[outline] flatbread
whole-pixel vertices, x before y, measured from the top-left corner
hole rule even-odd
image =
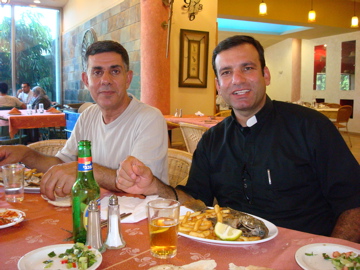
[[[177,266],[168,264],[151,267],[151,268],[147,270],[215,270],[215,269],[217,265],[215,261],[216,260],[202,260],[181,266]]]
[[[229,265],[229,270],[275,270],[270,268],[265,267],[250,265],[246,267],[244,266],[236,266],[235,264],[231,263]]]

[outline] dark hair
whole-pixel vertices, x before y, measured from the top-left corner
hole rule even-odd
[[[239,45],[246,44],[250,44],[254,46],[258,52],[261,65],[261,68],[264,75],[264,68],[266,65],[265,61],[264,50],[262,46],[259,41],[250,36],[242,35],[236,35],[231,37],[230,37],[220,42],[214,50],[213,52],[212,61],[213,70],[214,70],[216,77],[218,77],[215,61],[216,58],[219,53],[225,50],[227,50]]]
[[[30,83],[27,82],[24,82],[20,84],[24,84],[30,87]]]
[[[8,85],[4,82],[0,82],[0,92],[3,94],[7,94],[8,90]]]
[[[125,65],[125,69],[129,70],[129,57],[127,51],[120,43],[110,40],[106,40],[104,41],[99,41],[95,42],[89,46],[86,52],[85,57],[86,68],[87,70],[88,59],[90,55],[95,55],[100,53],[109,52],[113,52],[117,53],[121,55]]]

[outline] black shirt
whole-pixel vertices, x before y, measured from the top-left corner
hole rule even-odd
[[[323,235],[330,235],[338,217],[345,210],[360,207],[360,168],[341,135],[330,120],[317,111],[294,104],[276,101],[272,101],[267,97],[266,105],[256,114],[257,123],[250,127],[243,128],[236,120],[233,113],[228,117],[205,133],[199,143],[193,157],[193,161],[187,185],[180,188],[195,198],[202,200],[208,205],[212,205],[215,197],[221,207],[226,206],[262,217],[272,222],[276,225],[292,229]]]

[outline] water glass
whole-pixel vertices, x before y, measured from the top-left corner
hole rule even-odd
[[[23,201],[24,197],[24,172],[25,166],[22,164],[9,164],[1,167],[2,169],[3,179],[4,183],[5,197],[6,201],[11,202],[19,202]]]
[[[43,113],[44,111],[44,104],[43,103],[39,103],[38,108],[39,113]]]
[[[150,252],[154,257],[164,259],[170,258],[174,257],[177,253],[178,232],[178,228],[180,207],[180,203],[176,200],[164,199],[159,199],[148,202],[148,219],[150,238]]]
[[[28,115],[32,115],[32,105],[31,104],[27,104],[27,113]]]

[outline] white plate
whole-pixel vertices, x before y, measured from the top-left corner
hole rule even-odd
[[[40,193],[40,187],[36,186],[25,186],[24,188],[24,192],[27,193]]]
[[[342,253],[351,251],[355,253],[360,254],[360,250],[353,248],[341,245],[328,243],[317,243],[315,244],[310,244],[299,248],[295,254],[295,258],[300,267],[306,270],[334,270],[335,268],[331,262],[331,261],[324,259],[322,254],[325,253],[332,257],[332,253],[335,251]],[[312,256],[308,256],[304,254],[315,254]]]
[[[0,213],[4,212],[8,210],[16,212],[18,215],[17,217],[13,218],[12,219],[13,222],[4,225],[0,225],[0,229],[1,229],[13,226],[23,221],[26,215],[24,212],[19,210],[13,209],[0,208]]]
[[[45,263],[44,265],[43,261],[50,259],[47,254],[51,253],[52,251],[56,253],[57,256],[62,253],[64,253],[67,249],[72,248],[75,244],[58,244],[60,245],[55,245],[43,247],[32,251],[22,256],[18,262],[18,270],[35,270],[44,269]],[[61,264],[61,258],[55,257],[51,258],[54,262],[51,268],[46,268],[47,270],[62,269],[67,269],[65,264]],[[87,270],[93,270],[97,269],[100,265],[102,261],[102,256],[100,252],[96,250],[93,250],[96,255],[97,262]]]
[[[268,229],[269,229],[269,233],[267,237],[263,239],[255,241],[229,241],[215,240],[202,238],[191,236],[187,234],[181,233],[179,231],[179,235],[188,238],[201,242],[213,245],[222,246],[241,246],[245,245],[256,244],[266,242],[276,237],[278,233],[278,230],[276,226],[272,223],[266,220],[256,216],[252,215],[254,217],[264,222]],[[180,211],[180,215],[185,215],[187,210],[192,212],[194,211],[188,209],[184,207],[181,207]]]

